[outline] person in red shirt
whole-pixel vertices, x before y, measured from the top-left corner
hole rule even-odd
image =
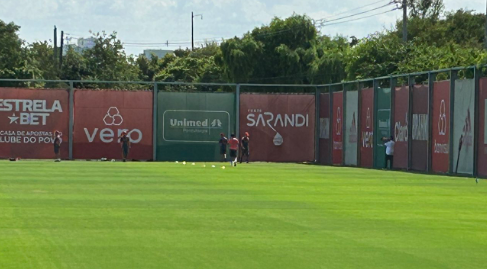
[[[238,154],[237,154],[239,146],[239,141],[235,136],[235,134],[231,134],[231,138],[228,142],[228,143],[230,146],[230,157],[231,161],[230,162],[231,166],[237,166],[237,158]]]

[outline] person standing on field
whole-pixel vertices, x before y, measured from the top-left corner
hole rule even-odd
[[[244,162],[243,161],[244,156],[246,156],[246,163],[249,163],[249,140],[250,142],[249,133],[247,132],[245,132],[245,134],[241,139],[241,154],[240,163]]]
[[[54,145],[54,151],[56,160],[54,161],[59,162],[61,161],[60,153],[60,149],[62,141],[62,134],[61,132],[56,130],[54,134],[54,139],[53,143]]]
[[[127,156],[128,158],[129,151],[131,147],[131,143],[126,131],[123,131],[121,135],[120,140],[122,151],[123,162],[126,162]]]
[[[224,133],[221,133],[220,135],[221,137],[219,141],[220,151],[220,155],[222,156],[222,160],[224,163],[227,159],[226,153],[227,155],[227,149],[228,139],[226,138]]]
[[[231,138],[228,143],[230,146],[230,157],[231,161],[230,162],[231,166],[237,166],[237,159],[238,155],[239,141],[235,136],[235,134],[231,134]]]
[[[393,159],[395,142],[393,136],[392,136],[389,138],[384,137],[382,140],[384,141],[384,145],[386,146],[386,151],[385,168],[388,168],[388,162],[390,162],[390,168],[388,169],[392,169],[393,167]]]

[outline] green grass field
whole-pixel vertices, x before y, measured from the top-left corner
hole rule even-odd
[[[32,161],[10,162],[1,161],[0,166],[0,268],[275,268],[487,268],[487,180],[476,184],[474,179],[421,175],[408,173],[292,164],[253,164],[225,169],[169,163],[51,162]]]

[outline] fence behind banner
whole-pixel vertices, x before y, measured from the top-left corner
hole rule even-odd
[[[487,177],[487,79],[483,68],[467,67],[385,77],[326,85],[293,85],[129,82],[19,80],[0,79],[0,158],[54,159],[53,142],[56,129],[62,133],[61,158],[66,159],[120,159],[122,154],[119,138],[122,132],[127,132],[132,144],[129,154],[129,159],[168,161],[218,161],[222,158],[219,145],[220,133],[228,137],[233,134],[240,139],[245,132],[250,133],[250,160],[270,162],[306,162],[326,165],[385,168],[385,153],[384,138],[394,137],[395,145],[393,168],[443,174],[454,174]]]

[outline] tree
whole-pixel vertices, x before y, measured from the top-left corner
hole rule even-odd
[[[361,40],[348,54],[346,70],[349,81],[350,80],[362,79],[383,76],[396,73],[398,69],[398,64],[407,57],[407,48],[396,35],[391,34],[387,33],[377,33]]]
[[[30,70],[25,66],[24,57],[25,57],[23,47],[22,49],[23,42],[16,33],[20,30],[20,26],[16,25],[12,22],[7,24],[0,19],[0,78],[33,78],[37,72],[36,70]]]
[[[418,17],[422,19],[429,18],[434,19],[432,20],[437,20],[443,11],[445,6],[444,5],[443,0],[408,0],[407,4],[410,10],[409,15],[412,17]]]

